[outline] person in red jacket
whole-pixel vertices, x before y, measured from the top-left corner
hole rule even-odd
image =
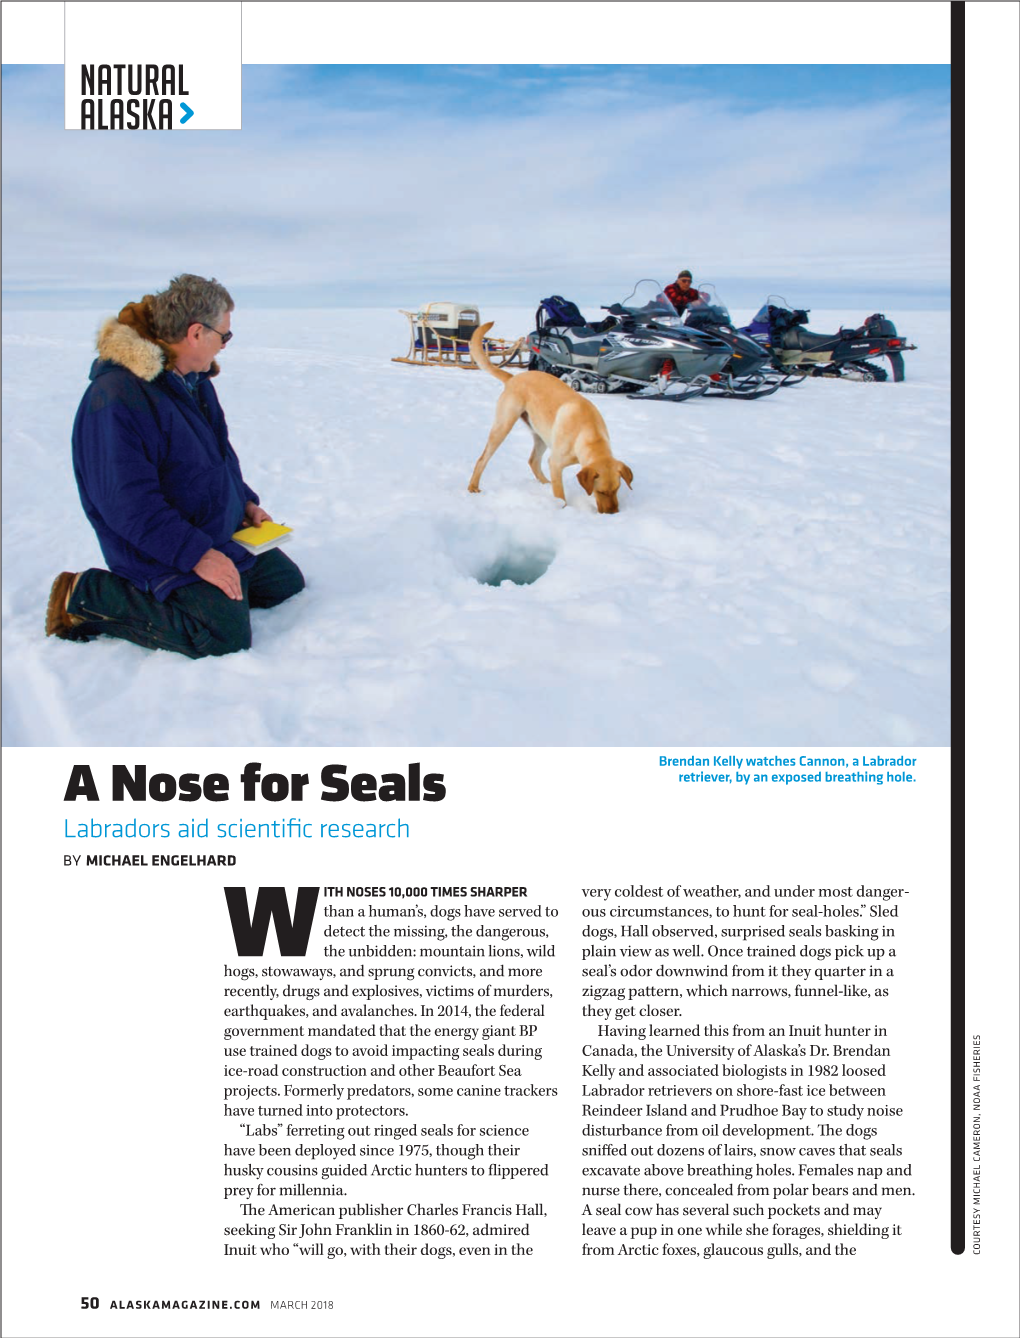
[[[685,269],[678,274],[676,282],[667,286],[665,290],[666,296],[680,315],[684,315],[689,305],[699,300],[700,294],[698,290],[692,286],[692,275],[689,270]]]

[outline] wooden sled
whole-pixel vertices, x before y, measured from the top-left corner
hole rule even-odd
[[[390,359],[395,362],[426,366],[451,366],[476,371],[477,366],[470,353],[469,340],[480,321],[478,307],[444,302],[433,302],[414,312],[400,310],[410,323],[410,346],[407,355]],[[495,365],[502,367],[525,367],[524,350],[525,340],[523,336],[513,343],[503,340],[486,337],[483,345]]]

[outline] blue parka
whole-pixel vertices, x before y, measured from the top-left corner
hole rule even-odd
[[[192,391],[169,367],[166,347],[122,322],[120,318],[106,322],[99,335],[97,358],[75,419],[72,436],[73,465],[82,505],[96,533],[108,568],[163,602],[176,587],[199,581],[192,568],[211,547],[225,553],[242,572],[254,565],[254,554],[229,538],[242,524],[246,502],[259,499],[243,480],[240,464],[229,440],[226,422],[211,380],[218,368],[199,374]]]

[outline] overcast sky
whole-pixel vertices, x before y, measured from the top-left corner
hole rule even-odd
[[[949,67],[681,66],[642,67],[244,67],[242,132],[64,132],[62,66],[6,66],[3,71],[3,291],[6,306],[116,307],[186,270],[220,278],[238,301],[260,306],[408,306],[439,299],[532,306],[553,291],[591,308],[622,298],[639,277],[669,281],[683,265],[735,306],[751,306],[773,291],[805,306],[946,307],[949,282]]]

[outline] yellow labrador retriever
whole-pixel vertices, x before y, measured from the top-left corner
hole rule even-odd
[[[595,406],[556,377],[538,370],[512,374],[493,366],[484,348],[483,340],[493,321],[475,330],[470,341],[471,353],[478,366],[507,385],[497,403],[494,422],[485,447],[476,464],[468,488],[478,493],[481,476],[489,461],[519,418],[531,429],[534,445],[528,462],[537,480],[548,483],[540,465],[545,451],[549,449],[549,468],[554,496],[565,504],[562,474],[565,466],[581,464],[577,479],[589,496],[594,495],[599,513],[612,514],[618,512],[618,492],[622,478],[630,488],[634,476],[629,466],[613,457],[605,422]]]

